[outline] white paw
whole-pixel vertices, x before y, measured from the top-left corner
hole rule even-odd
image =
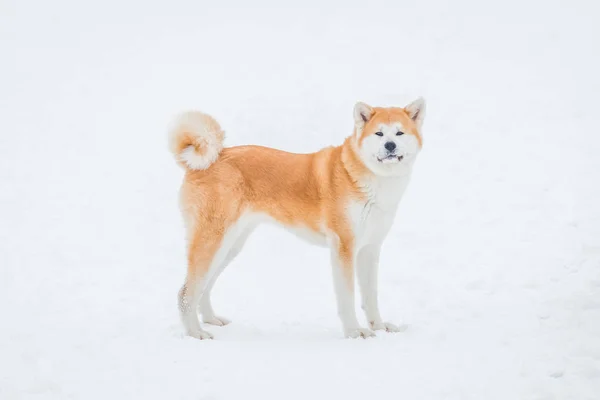
[[[226,318],[218,316],[214,316],[208,317],[204,317],[203,315],[203,322],[209,324],[217,326],[223,326],[229,324],[231,321]]]
[[[398,326],[394,324],[387,322],[370,322],[370,325],[371,329],[376,330],[384,330],[388,332],[400,332],[406,330],[406,326]]]
[[[358,329],[353,329],[346,332],[345,336],[348,338],[365,338],[372,337],[376,336],[374,332],[367,328],[356,328]]]
[[[206,331],[202,330],[195,330],[197,331],[190,332],[188,333],[190,337],[196,338],[201,340],[212,339],[214,338],[212,334]]]

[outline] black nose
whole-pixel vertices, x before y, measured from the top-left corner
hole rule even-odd
[[[396,145],[395,143],[390,141],[391,142],[386,142],[384,146],[386,150],[387,149],[390,152],[394,151],[396,149]]]

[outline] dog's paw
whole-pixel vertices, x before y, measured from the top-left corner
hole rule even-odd
[[[232,322],[228,319],[220,316],[212,316],[210,317],[203,317],[203,322],[209,324],[217,326],[224,326]]]
[[[367,328],[356,328],[358,329],[353,329],[346,332],[345,336],[348,338],[367,338],[376,336],[374,332],[371,330]]]
[[[401,332],[405,330],[406,330],[406,326],[400,325],[402,326],[398,326],[394,324],[387,322],[370,322],[370,328],[376,331],[377,330],[384,330],[387,332]]]
[[[214,337],[212,334],[206,331],[202,330],[195,330],[197,331],[190,332],[187,334],[191,337],[202,340],[213,339]]]

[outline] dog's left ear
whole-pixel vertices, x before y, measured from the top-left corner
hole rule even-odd
[[[404,108],[406,112],[407,112],[409,116],[415,123],[419,129],[420,129],[424,119],[425,113],[425,102],[424,98],[420,97],[414,101]]]
[[[354,108],[354,117],[356,126],[363,127],[371,118],[373,114],[373,109],[368,105],[361,102],[357,102]]]

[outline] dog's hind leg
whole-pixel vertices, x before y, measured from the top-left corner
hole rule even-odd
[[[212,307],[211,300],[211,292],[217,279],[223,271],[235,258],[241,251],[247,239],[254,229],[255,225],[253,224],[245,224],[241,222],[244,226],[240,226],[238,231],[230,232],[234,235],[239,235],[236,237],[227,238],[233,242],[233,243],[225,259],[219,267],[215,269],[215,270],[208,282],[200,302],[200,310],[203,322],[214,325],[221,326],[226,325],[231,322],[226,318],[216,315]]]
[[[218,274],[220,269],[227,257],[235,240],[237,231],[235,224],[225,230],[218,226],[211,226],[203,224],[195,230],[189,245],[188,258],[188,271],[185,283],[179,292],[178,300],[181,319],[187,334],[198,339],[211,339],[212,335],[201,328],[197,312],[204,296],[210,288],[213,277]]]

